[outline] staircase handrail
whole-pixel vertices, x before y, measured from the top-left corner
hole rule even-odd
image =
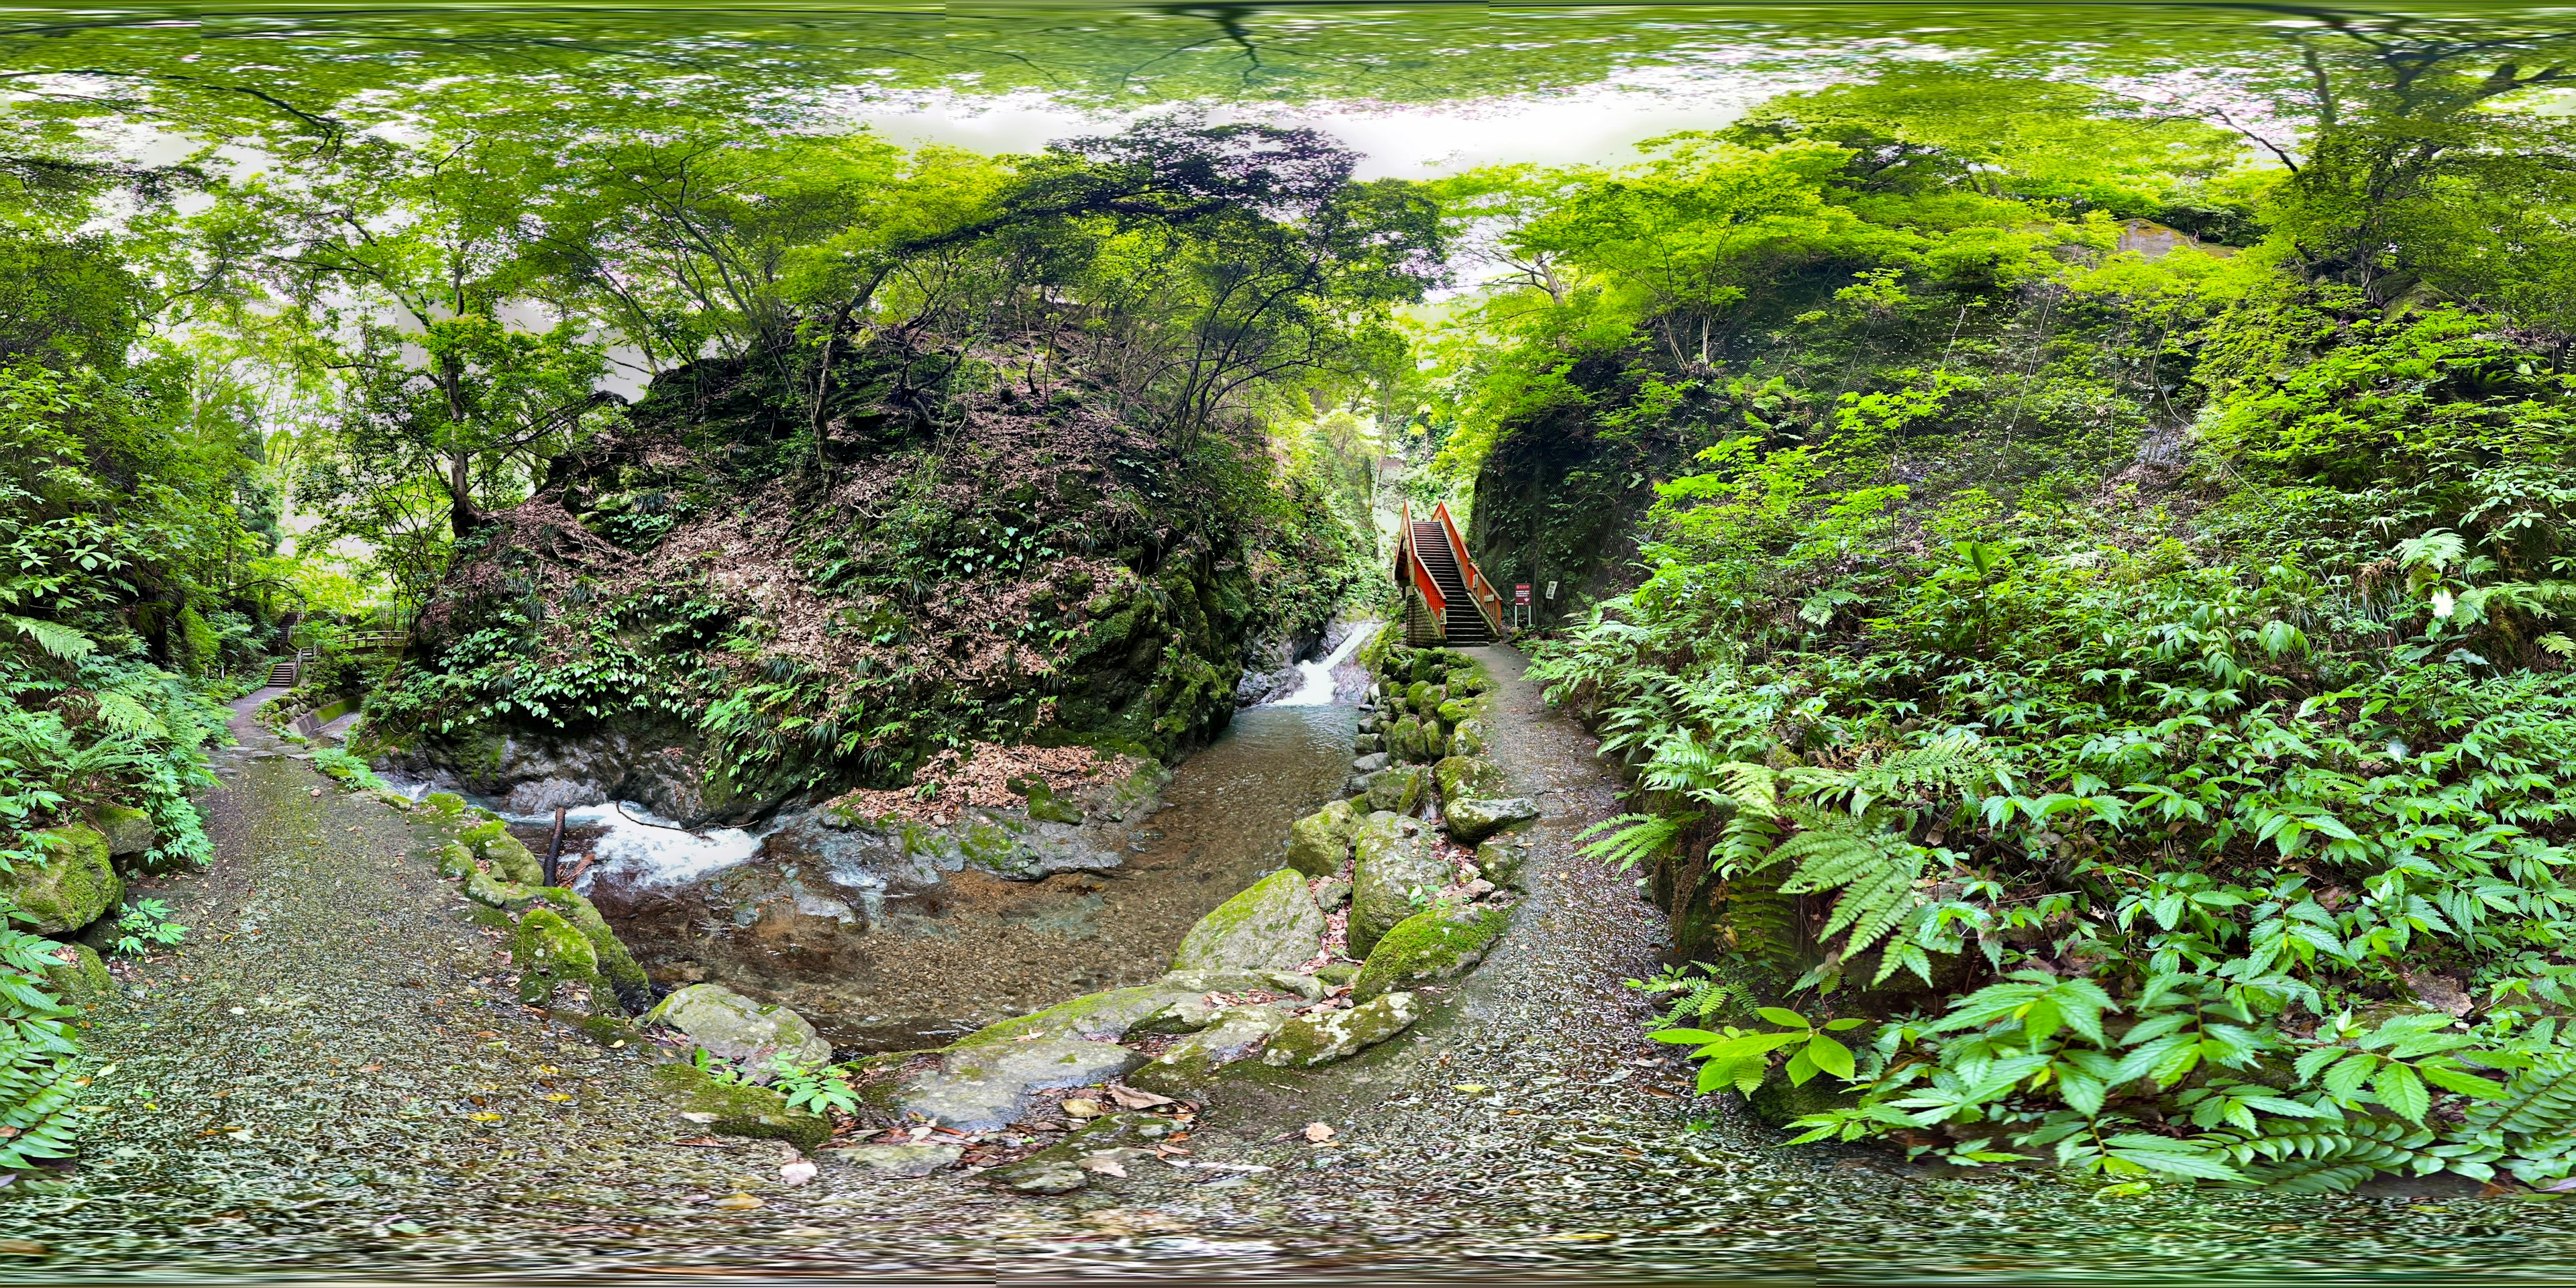
[[[1503,625],[1501,596],[1468,555],[1463,537],[1445,504],[1441,502],[1436,507],[1434,516],[1440,523],[1449,542],[1471,601],[1485,618],[1496,640],[1503,639],[1506,633]]]
[[[1415,544],[1408,500],[1403,505],[1397,575],[1399,582],[1409,581],[1425,598],[1431,612],[1437,618],[1444,618],[1448,600],[1421,559]]]

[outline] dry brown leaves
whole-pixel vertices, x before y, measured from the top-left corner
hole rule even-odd
[[[952,823],[966,807],[1003,807],[1024,799],[1007,784],[1036,778],[1057,794],[1067,794],[1128,776],[1142,764],[1137,759],[1084,747],[1034,747],[976,743],[963,758],[951,751],[923,766],[915,775],[919,782],[936,786],[925,794],[916,789],[857,790],[835,799],[829,805],[869,819],[899,818],[936,824]]]

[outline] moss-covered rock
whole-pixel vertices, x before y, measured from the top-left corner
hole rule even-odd
[[[1366,955],[1385,932],[1417,910],[1416,894],[1425,897],[1450,883],[1456,874],[1454,868],[1431,851],[1429,840],[1418,822],[1389,812],[1372,813],[1358,831],[1354,872],[1353,907],[1347,922],[1349,953]]]
[[[38,935],[63,935],[91,924],[120,906],[125,885],[114,869],[105,836],[88,824],[71,824],[30,832],[31,847],[43,856],[38,861],[21,861],[11,870],[0,873],[0,898],[12,903],[22,915],[17,924]]]
[[[597,951],[579,929],[551,908],[535,907],[521,917],[510,945],[514,963],[520,974],[518,992],[522,1001],[531,1005],[547,1005],[561,986],[574,985],[585,995],[592,1013],[610,1013],[619,1009],[613,990],[600,970]]]
[[[1832,1109],[1850,1107],[1858,1102],[1857,1091],[1829,1075],[1818,1074],[1802,1086],[1791,1084],[1784,1065],[1773,1069],[1747,1100],[1748,1105],[1760,1120],[1773,1127],[1784,1127],[1799,1117]]]
[[[420,804],[434,814],[445,818],[454,819],[463,816],[467,806],[463,797],[453,792],[437,791],[425,794]]]
[[[1509,913],[1499,908],[1437,908],[1418,913],[1396,924],[1374,945],[1353,983],[1353,998],[1363,1002],[1420,983],[1453,980],[1475,967],[1509,921]]]
[[[1286,859],[1290,868],[1311,877],[1331,875],[1350,859],[1352,840],[1362,816],[1349,800],[1337,800],[1291,824]]]
[[[157,843],[157,834],[149,812],[137,808],[109,805],[99,807],[94,813],[92,824],[101,834],[112,858],[139,856],[153,849]]]
[[[1433,714],[1446,726],[1454,727],[1457,723],[1480,715],[1484,705],[1477,700],[1452,697],[1441,702],[1433,709]]]
[[[1526,876],[1530,849],[1526,842],[1505,837],[1490,840],[1477,847],[1474,860],[1482,878],[1502,887],[1521,888]]]
[[[755,1066],[765,1066],[773,1056],[782,1056],[795,1066],[818,1068],[831,1062],[831,1047],[804,1018],[786,1007],[760,1004],[720,985],[701,983],[683,987],[662,1000],[644,1018],[643,1023],[667,1025],[686,1035],[694,1044],[719,1057]]]
[[[1221,1067],[1250,1057],[1289,1020],[1288,1014],[1273,1006],[1233,1006],[1221,1008],[1210,1022],[1126,1076],[1127,1085],[1162,1095],[1182,1096],[1208,1086]]]
[[[1490,746],[1490,733],[1482,717],[1472,715],[1455,722],[1447,740],[1446,755],[1471,757],[1485,755]]]
[[[533,887],[544,882],[541,862],[498,821],[489,821],[472,826],[459,834],[458,840],[473,849],[479,857],[493,866],[504,879]]]
[[[1447,804],[1443,817],[1445,827],[1451,837],[1462,844],[1475,845],[1494,835],[1536,820],[1541,815],[1540,807],[1533,799],[1525,797],[1451,799]]]
[[[1327,924],[1298,871],[1284,869],[1267,876],[1210,912],[1191,929],[1174,956],[1172,970],[1282,970],[1300,965],[1316,957]]]
[[[1145,1020],[1167,1011],[1176,999],[1196,995],[1189,990],[1166,983],[1101,991],[1077,997],[1034,1013],[1000,1021],[958,1040],[957,1046],[1038,1038],[1069,1038],[1115,1042]]]
[[[625,1011],[642,1012],[653,1004],[649,976],[587,897],[563,887],[540,887],[532,893],[564,918],[589,941],[596,955],[598,970]]]
[[[45,967],[43,973],[48,986],[65,1001],[75,1006],[87,1007],[109,999],[115,991],[115,982],[98,952],[86,944],[72,943],[55,946],[50,952],[55,961]]]
[[[461,880],[478,870],[472,851],[460,842],[451,840],[443,843],[433,852],[439,874],[444,878]]]
[[[656,1066],[650,1079],[655,1089],[683,1113],[713,1115],[708,1129],[722,1135],[785,1140],[810,1151],[831,1139],[831,1124],[825,1117],[789,1110],[782,1094],[762,1087],[718,1080],[690,1063],[676,1062]]]
[[[1387,754],[1396,762],[1417,762],[1426,758],[1424,751],[1425,740],[1421,722],[1418,717],[1407,715],[1392,721],[1387,734]]]
[[[1271,1036],[1262,1057],[1263,1063],[1274,1067],[1309,1068],[1339,1060],[1398,1034],[1419,1017],[1419,1007],[1413,994],[1393,991],[1351,1008],[1293,1017]]]
[[[984,1176],[996,1185],[1023,1194],[1061,1194],[1084,1188],[1095,1178],[1114,1174],[1100,1163],[1115,1159],[1121,1164],[1115,1171],[1124,1172],[1126,1162],[1152,1158],[1152,1146],[1179,1128],[1168,1120],[1144,1114],[1121,1113],[1100,1117],[1057,1144],[1015,1162],[991,1169]]]
[[[1367,788],[1366,803],[1371,811],[1411,814],[1421,806],[1427,793],[1430,775],[1420,766],[1408,765],[1389,768],[1376,776]]]
[[[1433,774],[1443,802],[1469,798],[1490,798],[1509,795],[1509,782],[1500,767],[1481,757],[1449,756],[1434,765]]]

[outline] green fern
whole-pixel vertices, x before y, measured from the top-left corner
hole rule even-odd
[[[2335,1125],[2301,1125],[2292,1129],[2236,1139],[2221,1147],[2257,1183],[2292,1193],[2347,1193],[2375,1174],[2401,1171],[2426,1172],[2440,1170],[2448,1161],[2433,1151],[2434,1133],[2424,1128],[2393,1120],[2364,1120]]]
[[[1581,855],[1627,870],[1645,861],[1659,858],[1668,853],[1677,840],[1698,817],[1694,814],[1672,816],[1640,813],[1613,816],[1589,826],[1575,838],[1579,841],[1605,831],[1610,835],[1581,848]]]
[[[2576,1052],[2542,1055],[2527,1067],[2516,1071],[2505,1084],[2503,1097],[2471,1101],[2464,1109],[2464,1125],[2471,1132],[2500,1132],[2526,1137],[2563,1137],[2576,1133]]]
[[[48,654],[62,661],[77,662],[89,656],[95,649],[94,643],[85,633],[73,628],[42,620],[13,615],[0,615],[0,620]]]
[[[1797,865],[1779,887],[1786,895],[1840,891],[1821,934],[1826,938],[1848,931],[1842,954],[1847,958],[1869,950],[1903,922],[1921,902],[1914,885],[1922,874],[1929,851],[1906,840],[1901,831],[1889,829],[1878,819],[1800,811],[1800,831],[1771,852],[1774,860]]]

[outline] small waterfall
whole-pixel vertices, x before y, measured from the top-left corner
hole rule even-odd
[[[1298,690],[1267,705],[1282,706],[1320,706],[1333,704],[1335,689],[1332,671],[1350,657],[1373,631],[1376,623],[1359,623],[1354,625],[1344,640],[1327,656],[1319,660],[1297,663],[1302,680]]]

